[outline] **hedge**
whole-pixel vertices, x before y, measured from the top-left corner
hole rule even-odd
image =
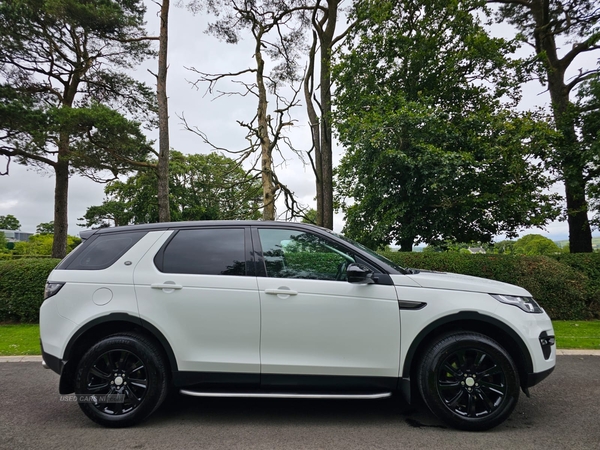
[[[554,320],[578,320],[594,318],[600,318],[600,254],[565,254],[554,257],[536,256],[492,255],[473,255],[454,253],[409,253],[387,252],[383,254],[401,266],[446,272],[452,272],[483,277],[518,285],[530,291]],[[0,321],[38,322],[46,277],[60,260],[54,259],[19,259],[0,262]],[[317,262],[315,259],[315,270],[323,270],[333,262],[324,256]],[[300,260],[288,262],[299,264]]]
[[[39,309],[42,302],[45,284],[48,275],[60,260],[47,258],[39,259],[27,259],[5,260],[0,261],[0,321],[18,321],[26,323],[33,323],[39,321]]]
[[[293,271],[298,271],[303,270],[306,274],[307,278],[326,277],[324,278],[332,279],[336,276],[338,268],[345,260],[342,256],[335,253],[307,252],[302,253],[298,252],[290,252],[285,254],[285,260],[286,268]],[[305,271],[306,267],[310,269],[310,273]]]
[[[600,253],[591,253],[577,254],[563,253],[552,257],[558,261],[570,267],[582,274],[586,278],[587,284],[587,305],[589,310],[595,317],[600,318]]]

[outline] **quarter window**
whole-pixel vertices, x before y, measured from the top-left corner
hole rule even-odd
[[[156,265],[162,272],[170,273],[218,275],[246,275],[244,229],[196,229],[194,230],[180,230],[167,245],[163,252],[157,255]]]
[[[267,276],[275,278],[292,278],[346,281],[346,268],[349,263],[355,262],[355,258],[342,247],[335,243],[312,233],[290,230],[265,228],[259,230],[259,234],[266,268]]]
[[[75,249],[72,257],[65,260],[56,269],[75,270],[101,270],[107,268],[113,264],[144,236],[147,234],[147,230],[140,232],[124,232],[101,234],[87,245],[81,244],[81,250]]]

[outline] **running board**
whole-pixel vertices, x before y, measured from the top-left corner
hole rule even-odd
[[[181,389],[180,394],[198,397],[210,397],[233,398],[289,398],[298,399],[302,398],[315,399],[378,399],[390,397],[392,393],[388,392],[369,394],[332,394],[310,393],[253,393],[241,392],[237,393],[225,392],[200,392]]]

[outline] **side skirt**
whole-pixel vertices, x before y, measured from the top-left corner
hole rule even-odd
[[[277,395],[282,394],[335,395],[351,395],[353,399],[358,395],[369,395],[394,392],[398,389],[399,379],[395,377],[345,376],[317,375],[305,375],[242,373],[190,372],[178,371],[173,374],[173,382],[176,387],[187,392],[205,392],[218,396],[222,393],[237,394],[270,394]]]
[[[306,392],[288,393],[280,392],[282,393],[236,392],[201,392],[182,389],[180,393],[184,395],[199,397],[243,398],[271,398],[294,399],[306,398],[311,399],[378,399],[390,397],[393,393],[387,392],[368,394],[338,394],[310,393]]]

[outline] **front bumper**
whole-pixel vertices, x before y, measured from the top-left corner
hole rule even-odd
[[[527,374],[526,387],[531,387],[539,383],[549,376],[554,370],[555,366],[552,367],[544,371],[536,373],[531,373]]]

